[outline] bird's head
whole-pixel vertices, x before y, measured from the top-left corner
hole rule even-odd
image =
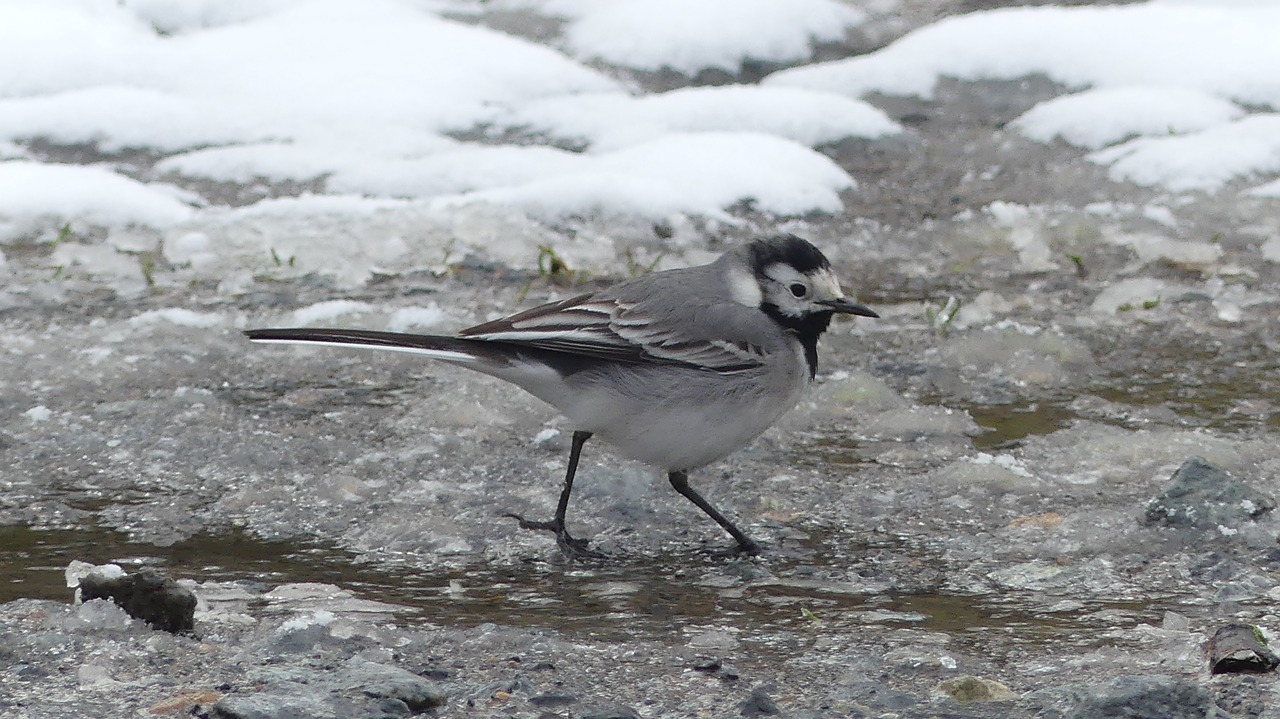
[[[794,235],[783,234],[751,242],[745,252],[745,272],[733,280],[735,297],[744,304],[755,305],[784,324],[803,323],[812,319],[821,321],[822,329],[826,328],[826,321],[835,313],[877,317],[875,312],[846,298],[827,258],[814,245]]]

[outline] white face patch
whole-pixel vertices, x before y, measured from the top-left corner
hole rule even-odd
[[[736,302],[753,308],[759,307],[763,299],[763,294],[756,278],[746,268],[732,267],[728,275],[728,284],[731,295]]]
[[[786,263],[775,263],[764,268],[764,275],[771,281],[766,284],[766,300],[775,306],[784,314],[797,317],[828,309],[817,303],[843,298],[843,293],[834,275],[827,269],[817,269],[808,274],[802,273]],[[798,296],[792,290],[792,285],[801,285],[804,293]]]
[[[835,276],[828,270],[822,269],[811,275],[812,284],[814,293],[813,299],[818,300],[833,300],[843,298],[844,295]]]

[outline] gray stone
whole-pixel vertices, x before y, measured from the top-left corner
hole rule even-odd
[[[402,702],[412,713],[421,713],[443,705],[447,699],[447,694],[439,685],[401,668],[357,659],[345,664],[337,681],[349,692],[379,699],[393,699]]]
[[[628,707],[617,705],[592,708],[581,714],[580,719],[638,719],[639,715],[632,709]]]
[[[318,696],[289,693],[264,692],[256,694],[232,695],[222,698],[213,705],[210,716],[214,719],[338,719],[339,715],[331,704]]]
[[[1067,719],[1231,719],[1215,705],[1213,696],[1207,688],[1187,681],[1165,677],[1121,676],[1102,686],[1090,689],[1067,716]]]
[[[1146,505],[1145,523],[1149,525],[1157,524],[1174,527],[1205,529],[1215,529],[1220,526],[1235,527],[1258,518],[1275,508],[1276,503],[1273,498],[1256,491],[1200,457],[1191,457],[1176,471],[1166,489]]]
[[[529,702],[534,706],[542,708],[565,706],[573,703],[577,700],[573,695],[560,693],[554,694],[546,694],[530,697]]]
[[[781,713],[777,705],[763,688],[754,689],[748,698],[743,704],[740,712],[743,717],[777,716]]]

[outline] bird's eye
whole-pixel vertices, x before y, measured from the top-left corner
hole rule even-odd
[[[807,292],[807,287],[800,283],[794,283],[789,286],[790,293],[791,292],[795,298],[801,298],[805,296]]]

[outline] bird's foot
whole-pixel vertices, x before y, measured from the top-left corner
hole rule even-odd
[[[503,516],[516,519],[522,529],[546,531],[552,532],[556,537],[557,544],[563,554],[570,558],[577,559],[602,559],[607,556],[600,552],[589,548],[589,540],[573,538],[569,533],[562,522],[555,520],[529,520],[515,513],[507,513]]]
[[[716,558],[729,560],[741,557],[754,557],[763,553],[763,546],[753,540],[749,540],[746,542],[738,542],[732,546],[707,550],[710,556]]]

